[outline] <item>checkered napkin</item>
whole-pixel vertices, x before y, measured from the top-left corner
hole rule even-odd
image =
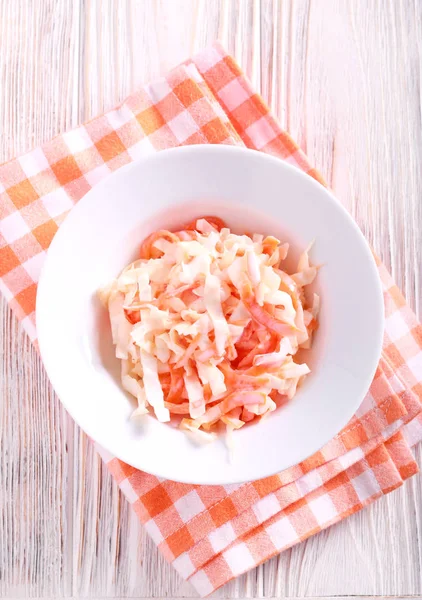
[[[417,471],[410,447],[422,438],[421,400],[422,396],[422,329],[381,263],[379,270],[384,289],[386,323],[383,353],[374,381],[360,408],[346,428],[311,458],[281,473],[253,483],[223,486],[195,486],[166,481],[134,469],[99,449],[111,472],[156,544],[181,575],[192,583],[201,595],[207,595],[230,580],[285,549],[362,508],[382,495],[396,488]],[[188,144],[221,143],[248,147],[272,154],[298,167],[323,183],[320,177],[291,138],[282,131],[259,95],[255,93],[235,62],[216,44],[130,97],[119,107],[0,167],[0,288],[31,338],[36,341],[35,300],[37,283],[49,244],[68,211],[93,186],[113,171],[137,158],[165,148]]]

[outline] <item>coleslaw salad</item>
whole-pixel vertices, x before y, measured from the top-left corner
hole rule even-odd
[[[220,431],[232,432],[250,422],[261,419],[292,398],[310,369],[305,363],[294,362],[298,350],[311,348],[313,332],[318,328],[319,296],[305,294],[305,288],[314,281],[318,270],[309,261],[309,247],[301,255],[295,272],[290,275],[282,268],[290,247],[271,236],[234,234],[219,217],[202,217],[177,232],[161,230],[152,234],[142,243],[139,259],[127,266],[116,280],[98,292],[109,312],[116,357],[121,360],[122,387],[137,399],[137,407],[132,416],[136,419],[152,411],[160,422],[172,421],[197,441],[212,441]]]

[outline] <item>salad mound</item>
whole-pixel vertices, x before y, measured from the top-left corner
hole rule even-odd
[[[229,433],[274,411],[277,405],[293,398],[299,385],[310,370],[306,364],[294,361],[299,348],[310,348],[313,334],[318,325],[319,297],[314,293],[309,303],[303,289],[314,280],[318,268],[310,264],[307,250],[301,255],[295,273],[289,275],[282,267],[290,247],[271,236],[234,234],[218,217],[203,217],[177,232],[162,230],[151,234],[141,245],[140,258],[131,264],[100,294],[109,312],[116,355],[121,361],[123,388],[138,400],[134,418],[152,411],[161,422],[174,421],[198,440],[211,441],[222,429]]]

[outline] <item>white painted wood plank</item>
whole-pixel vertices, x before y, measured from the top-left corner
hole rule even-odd
[[[421,165],[422,141],[420,85],[421,81],[422,15],[417,0],[354,1],[344,0],[143,0],[64,0],[16,1],[0,0],[0,73],[3,81],[0,97],[0,160],[5,160],[111,107],[140,85],[219,37],[250,75],[284,125],[295,136],[351,212],[393,273],[412,306],[421,313]],[[62,409],[50,387],[35,352],[2,301],[1,307],[0,508],[0,597],[27,595],[38,597],[195,597],[194,593],[159,556],[83,434]],[[416,477],[405,486],[359,514],[281,555],[217,592],[216,597],[307,597],[422,594],[421,567],[421,479]]]

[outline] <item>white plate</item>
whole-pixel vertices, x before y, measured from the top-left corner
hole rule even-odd
[[[51,245],[38,289],[37,304],[37,324],[41,354],[50,379],[65,407],[86,433],[114,455],[137,468],[173,480],[204,484],[223,484],[257,479],[273,474],[305,459],[336,435],[354,414],[368,389],[380,356],[383,330],[383,304],[380,282],[372,255],[359,229],[337,200],[317,182],[281,160],[253,151],[225,146],[193,146],[164,151],[124,167],[91,190],[72,211],[60,228]],[[199,215],[219,215],[237,232],[267,233],[292,243],[296,257],[313,239],[312,262],[324,265],[318,275],[316,287],[321,296],[320,329],[307,359],[313,371],[292,401],[260,423],[235,432],[234,459],[230,462],[224,440],[197,447],[180,431],[149,417],[142,427],[129,420],[135,403],[120,389],[119,364],[114,356],[107,314],[96,298],[96,289],[112,280],[137,254],[141,241],[154,230],[162,228],[174,229]]]

